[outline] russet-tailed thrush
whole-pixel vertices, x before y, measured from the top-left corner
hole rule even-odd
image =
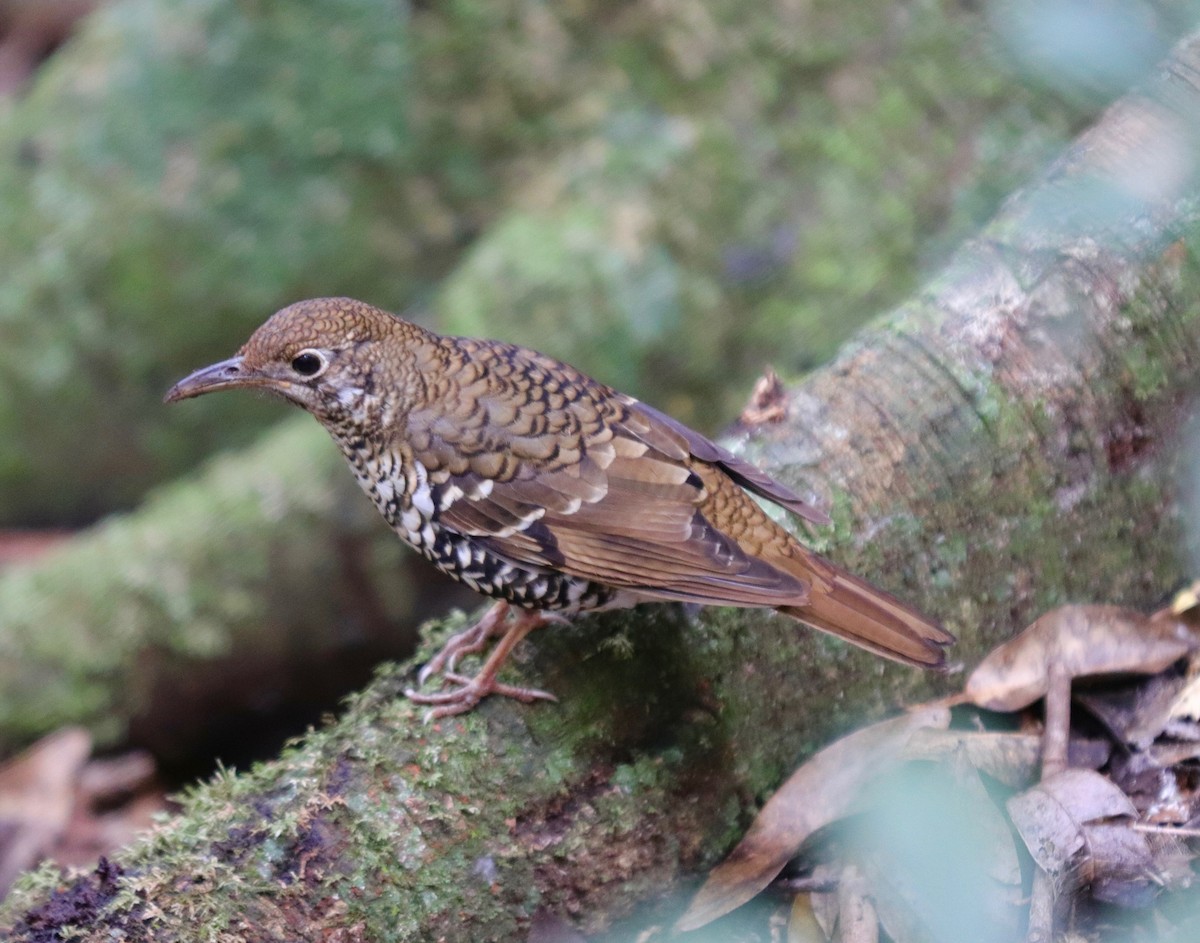
[[[497,682],[497,672],[512,648],[532,629],[576,613],[661,601],[771,608],[889,658],[917,666],[941,667],[951,635],[904,604],[812,553],[758,507],[752,493],[821,525],[829,519],[779,482],[679,422],[541,353],[496,341],[443,336],[359,301],[337,298],[302,301],[277,312],[254,333],[236,356],[185,377],[166,394],[167,403],[231,387],[267,390],[306,409],[328,430],[377,508],[399,535],[439,568],[498,602],[474,627],[455,636],[421,673],[420,682],[436,673],[454,687],[436,693],[406,692],[438,717],[469,710],[490,692],[531,700],[551,695]],[[472,679],[453,671],[462,654],[482,651],[494,635],[501,638]]]

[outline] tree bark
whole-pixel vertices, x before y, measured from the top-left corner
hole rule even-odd
[[[568,919],[587,933],[610,928],[640,901],[659,900],[668,920],[684,876],[712,862],[734,841],[760,798],[802,754],[864,716],[952,686],[956,681],[885,665],[769,614],[709,610],[693,620],[676,609],[661,607],[591,619],[533,636],[514,672],[517,681],[556,691],[562,704],[523,706],[492,699],[473,714],[428,726],[398,692],[411,679],[411,666],[389,668],[332,723],[248,774],[221,776],[190,794],[182,815],[96,873],[66,884],[44,870],[7,903],[2,922],[18,940],[69,922],[83,939],[282,939],[494,940],[522,938],[536,912]],[[1154,81],[1114,105],[1037,183],[1016,197],[931,285],[789,394],[785,421],[744,435],[743,450],[783,479],[813,489],[830,504],[836,522],[827,552],[936,614],[960,635],[956,656],[967,663],[1050,604],[1071,599],[1146,605],[1164,596],[1187,572],[1183,512],[1173,474],[1199,359],[1195,326],[1196,146],[1200,127],[1199,34],[1182,43]]]

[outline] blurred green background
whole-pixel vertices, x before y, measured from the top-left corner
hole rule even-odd
[[[246,444],[285,414],[278,404],[246,395],[214,397],[166,410],[160,395],[183,372],[230,354],[271,311],[304,296],[350,294],[450,331],[499,337],[543,348],[709,432],[731,421],[766,362],[792,376],[821,362],[867,318],[904,297],[1113,95],[1157,58],[1190,21],[1189,4],[1115,4],[1087,14],[1127,56],[1106,55],[1071,26],[1045,38],[1047,18],[1085,9],[1065,2],[992,8],[968,3],[806,0],[654,0],[650,2],[503,0],[330,0],[316,5],[263,0],[111,0],[73,24],[70,35],[0,109],[0,526],[76,526],[137,503],[148,487],[177,475],[211,452]]]

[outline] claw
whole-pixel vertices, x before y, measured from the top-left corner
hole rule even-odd
[[[426,694],[409,688],[404,694],[415,703],[434,706],[423,716],[426,722],[470,711],[484,698],[492,694],[510,697],[525,703],[532,703],[538,700],[557,702],[557,698],[552,693],[534,688],[523,687],[482,679],[479,674],[471,678],[452,672],[444,672],[442,678],[458,686],[448,691]]]
[[[451,637],[435,657],[422,667],[418,675],[418,685],[422,687],[431,676],[453,670],[459,658],[464,655],[481,652],[491,637],[504,635],[504,623],[511,607],[509,603],[502,601],[492,606],[475,625]]]
[[[511,625],[505,626],[511,607],[507,602],[498,602],[472,627],[451,637],[443,648],[418,674],[418,684],[422,685],[434,675],[456,686],[447,691],[424,693],[414,689],[405,690],[405,696],[417,704],[435,705],[425,716],[425,722],[470,711],[484,698],[492,694],[511,697],[526,703],[542,700],[556,701],[555,695],[542,690],[505,684],[497,681],[496,676],[514,647],[532,630],[548,623],[568,623],[567,618],[557,614],[521,611]],[[500,640],[493,649],[476,675],[470,678],[454,671],[459,657],[482,651],[493,636],[500,636]]]

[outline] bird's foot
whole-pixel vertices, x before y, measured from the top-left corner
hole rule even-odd
[[[470,711],[486,696],[493,694],[511,697],[526,703],[538,700],[556,701],[555,695],[542,690],[505,684],[496,680],[497,674],[514,647],[532,630],[551,622],[565,623],[567,619],[555,614],[519,611],[511,624],[505,625],[512,606],[505,602],[499,602],[490,609],[476,625],[451,637],[441,651],[419,672],[418,681],[423,685],[431,676],[438,675],[442,681],[455,685],[451,690],[433,693],[423,693],[414,689],[407,689],[404,695],[415,703],[433,706],[424,719],[429,721]],[[470,678],[453,671],[458,659],[465,655],[482,651],[493,636],[500,636],[500,641],[493,649],[476,675]]]
[[[448,691],[427,694],[411,690],[404,692],[408,698],[418,704],[435,705],[424,715],[427,722],[449,716],[469,712],[484,698],[492,694],[510,697],[526,703],[542,700],[556,702],[557,698],[552,693],[537,689],[505,684],[484,676],[484,671],[470,678],[454,672],[446,671],[441,676],[444,680],[457,686]]]
[[[493,636],[502,636],[505,631],[504,624],[511,607],[506,601],[498,601],[473,626],[452,636],[443,647],[418,673],[418,685],[423,686],[430,677],[454,670],[459,658],[465,655],[482,651]]]

